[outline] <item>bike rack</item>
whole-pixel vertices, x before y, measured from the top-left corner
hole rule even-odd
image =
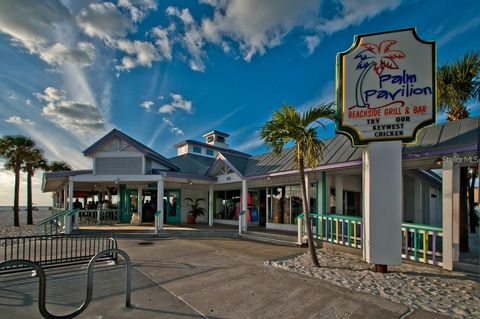
[[[87,268],[87,279],[86,298],[82,305],[77,310],[70,314],[62,316],[57,316],[49,313],[46,307],[46,277],[45,272],[41,266],[37,263],[29,260],[17,259],[19,260],[12,260],[0,263],[0,268],[13,265],[27,265],[33,268],[36,272],[39,279],[38,308],[43,317],[47,319],[68,319],[73,318],[81,314],[88,306],[91,301],[93,292],[93,270],[97,259],[109,253],[122,255],[126,264],[125,297],[125,304],[126,308],[131,308],[131,260],[126,252],[117,248],[112,249],[106,249],[96,254],[90,261]]]

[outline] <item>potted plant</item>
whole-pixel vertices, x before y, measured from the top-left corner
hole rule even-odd
[[[206,211],[204,207],[200,207],[200,203],[205,200],[202,198],[194,200],[190,198],[185,198],[185,200],[189,202],[190,207],[190,211],[188,213],[187,220],[188,224],[195,224],[197,216],[198,217],[204,216]]]

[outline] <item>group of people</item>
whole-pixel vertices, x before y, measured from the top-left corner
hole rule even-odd
[[[98,209],[107,209],[112,208],[110,202],[107,200],[100,201],[102,200],[98,201],[90,201],[86,204],[85,209],[91,209],[89,210]],[[83,205],[77,198],[75,202],[73,204],[73,208],[76,209],[83,209]]]

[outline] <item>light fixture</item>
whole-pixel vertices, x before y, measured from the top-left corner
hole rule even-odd
[[[188,179],[187,181],[189,185],[192,185],[193,183],[191,179]]]
[[[116,180],[115,178],[115,184],[118,185],[120,180],[118,177]]]
[[[439,158],[434,161],[435,166],[440,167],[441,167],[443,163],[443,159],[441,158]]]
[[[267,180],[270,180],[270,177],[267,177]]]

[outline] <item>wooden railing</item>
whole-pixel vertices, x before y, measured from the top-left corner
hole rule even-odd
[[[438,266],[442,266],[442,228],[433,226],[409,223],[402,223],[402,249],[401,247],[402,258],[419,262]],[[363,241],[363,221],[361,217],[343,215],[327,214],[323,215],[315,214],[309,214],[309,226],[315,239],[359,249],[362,249]],[[298,244],[306,243],[306,226],[304,220],[304,214],[302,213],[297,217],[298,231]]]

